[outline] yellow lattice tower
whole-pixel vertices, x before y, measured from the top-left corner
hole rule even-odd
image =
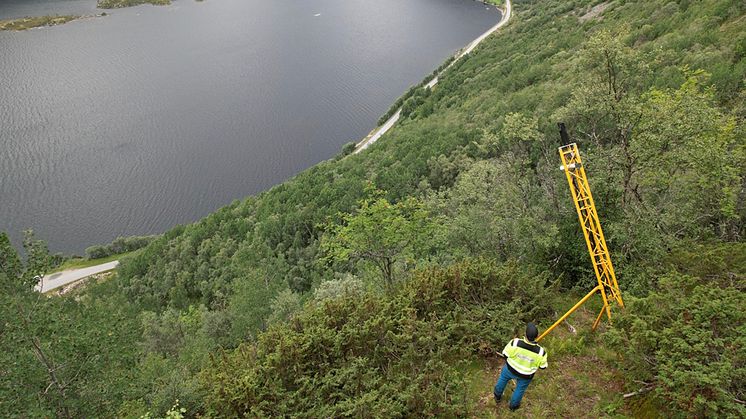
[[[559,124],[562,138],[564,145],[558,149],[562,162],[561,170],[565,173],[576,209],[592,262],[598,285],[592,290],[542,334],[537,340],[540,340],[576,310],[596,292],[600,292],[603,302],[603,306],[592,327],[595,331],[604,313],[611,319],[610,300],[615,300],[622,308],[624,306],[609,253],[583,165],[580,156],[576,143],[567,144],[568,138],[564,124]]]

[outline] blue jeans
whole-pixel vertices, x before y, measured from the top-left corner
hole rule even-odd
[[[531,381],[531,379],[521,378],[511,372],[505,364],[502,368],[501,372],[493,391],[496,397],[501,397],[507,384],[511,379],[515,379],[517,384],[516,388],[513,393],[509,405],[510,409],[515,409],[519,407],[524,393]]]

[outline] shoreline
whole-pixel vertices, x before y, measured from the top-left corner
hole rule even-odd
[[[106,16],[106,11],[99,14],[79,15],[50,15],[9,19],[0,20],[0,31],[19,32],[34,29],[56,26],[79,20],[89,19]]]
[[[106,10],[99,13],[82,15],[55,15],[29,16],[7,19],[0,19],[0,31],[8,31],[17,32],[34,29],[62,25],[70,22],[107,16],[110,14]],[[155,6],[168,6],[172,4],[170,0],[110,0],[102,1],[97,1],[96,9],[105,10],[119,9],[139,6],[147,4]],[[200,2],[204,0],[194,0]]]
[[[505,0],[505,7],[501,8],[485,0],[481,0],[482,3],[492,5],[501,10],[502,14],[500,21],[474,40],[458,51],[449,65],[439,72],[429,81],[422,86],[431,89],[438,84],[439,77],[447,71],[457,61],[470,53],[484,40],[503,26],[508,23],[512,14],[512,6],[510,0]],[[377,141],[387,132],[396,125],[400,117],[402,108],[400,106],[390,118],[380,125],[375,128],[365,137],[357,143],[354,150],[351,154],[358,154]]]

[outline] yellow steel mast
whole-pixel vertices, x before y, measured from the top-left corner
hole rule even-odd
[[[550,332],[576,310],[596,292],[600,292],[603,302],[603,306],[592,327],[595,331],[604,313],[611,319],[610,300],[616,301],[620,307],[624,306],[609,253],[583,165],[580,156],[576,143],[568,144],[569,140],[564,124],[559,123],[560,131],[564,145],[558,149],[562,162],[561,170],[565,173],[577,212],[583,233],[592,262],[598,285],[592,290],[542,334],[537,340],[541,339]]]

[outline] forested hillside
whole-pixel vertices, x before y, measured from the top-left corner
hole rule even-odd
[[[492,386],[471,390],[494,354],[530,320],[544,328],[596,283],[559,159],[557,121],[564,121],[581,150],[627,307],[614,313],[616,322],[590,335],[588,319],[572,321],[580,333],[547,337],[550,366],[537,386],[551,389],[552,378],[577,374],[582,382],[618,383],[584,389],[596,395],[580,402],[571,394],[528,390],[523,411],[550,416],[583,415],[746,416],[746,241],[746,2],[721,0],[665,1],[515,0],[511,22],[446,71],[433,90],[420,89],[403,102],[404,116],[397,126],[366,151],[328,160],[257,196],[235,202],[192,225],[176,227],[121,264],[116,278],[73,296],[48,298],[35,295],[29,286],[45,264],[44,244],[29,236],[25,265],[0,241],[0,275],[4,285],[1,304],[0,410],[15,415],[54,415],[74,417],[162,415],[177,402],[189,415],[338,417],[343,416],[490,416],[506,414],[479,400]],[[597,362],[613,374],[595,382],[590,369],[552,369],[553,354],[566,365]],[[625,400],[622,393],[640,393]]]

